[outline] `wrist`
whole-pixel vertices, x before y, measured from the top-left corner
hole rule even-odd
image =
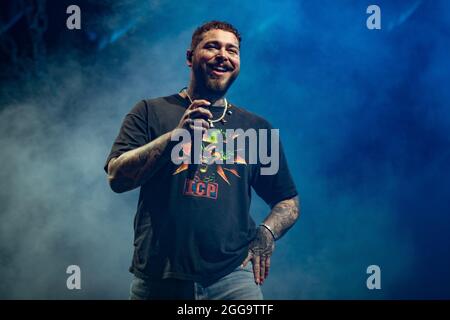
[[[259,226],[269,231],[272,236],[275,242],[276,239],[277,240],[276,234],[275,233],[271,227],[264,223],[261,223]]]

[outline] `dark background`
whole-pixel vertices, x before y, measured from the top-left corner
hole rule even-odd
[[[207,20],[222,19],[232,23],[243,33],[241,75],[228,94],[229,100],[267,118],[280,131],[290,167],[302,198],[302,215],[296,226],[278,243],[272,262],[271,274],[263,287],[265,297],[271,299],[361,299],[450,298],[450,199],[450,112],[449,67],[450,2],[445,0],[363,1],[124,1],[74,1],[2,0],[0,8],[0,299],[127,299],[131,275],[127,272],[132,252],[132,223],[137,201],[137,191],[118,195],[109,190],[103,170],[104,162],[125,114],[139,99],[172,94],[187,85],[189,70],[185,63],[185,52],[194,28]],[[81,290],[66,289],[66,267],[72,264],[81,266]],[[381,6],[382,30],[368,30],[366,8],[372,4]],[[76,3],[81,9],[81,30],[67,30],[66,7]],[[368,290],[366,268],[373,263],[381,267],[381,290]],[[256,221],[260,221],[270,209],[256,197],[251,211]]]

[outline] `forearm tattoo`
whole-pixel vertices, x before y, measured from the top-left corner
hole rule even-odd
[[[300,210],[299,205],[299,200],[298,196],[285,200],[280,202],[273,207],[269,216],[265,219],[264,223],[268,225],[272,230],[275,236],[276,240],[282,237],[294,224],[298,218]]]
[[[160,158],[170,140],[170,133],[166,133],[158,138],[143,146],[125,153],[116,159],[114,159],[110,166],[109,178],[111,183],[111,186],[119,192],[130,190],[142,185],[144,183],[156,172],[159,167],[158,164]]]

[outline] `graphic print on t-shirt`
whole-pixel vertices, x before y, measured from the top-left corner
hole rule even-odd
[[[220,189],[216,179],[219,177],[231,186],[228,173],[240,178],[238,171],[234,168],[229,168],[230,165],[225,163],[228,159],[233,158],[233,164],[247,164],[245,160],[234,151],[227,153],[224,146],[223,151],[216,147],[219,141],[218,136],[221,135],[224,144],[237,138],[238,133],[228,137],[223,129],[210,130],[203,135],[201,149],[200,162],[197,166],[193,179],[189,178],[185,179],[183,190],[183,194],[187,196],[204,197],[216,200]],[[181,159],[187,158],[191,158],[191,142],[182,144],[182,154]],[[173,176],[188,169],[192,164],[182,163],[175,171]],[[219,159],[222,160],[223,164],[214,163]]]

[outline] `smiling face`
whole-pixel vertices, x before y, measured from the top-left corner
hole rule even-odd
[[[192,76],[196,85],[200,91],[205,91],[210,94],[217,96],[223,96],[239,74],[240,68],[239,41],[233,33],[219,29],[214,29],[206,32],[202,35],[202,39],[198,44],[193,51],[188,50],[188,56],[190,55],[192,59],[188,59],[188,64],[192,69]]]

